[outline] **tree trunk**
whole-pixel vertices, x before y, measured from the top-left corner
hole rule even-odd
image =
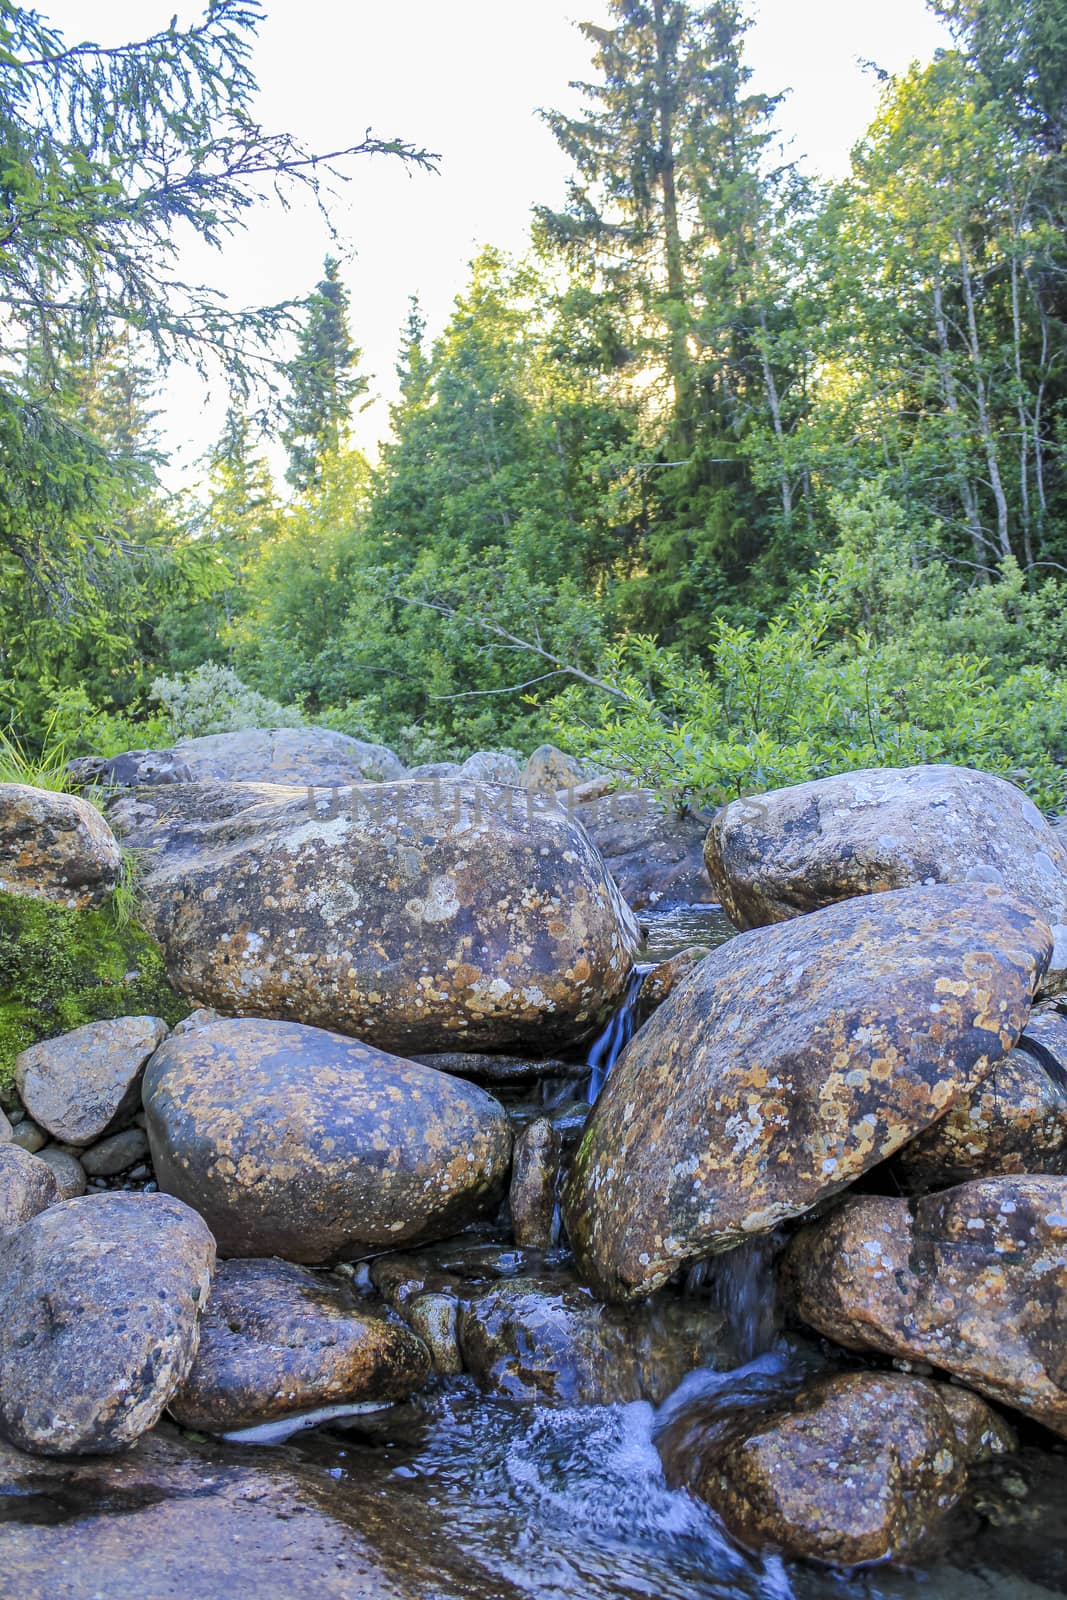
[[[954,469],[965,520],[969,531],[976,562],[984,568],[987,553],[985,536],[981,526],[976,493],[967,471],[966,454],[957,386],[952,367],[947,322],[944,311],[941,284],[935,280],[933,291],[933,312],[938,344],[938,372],[944,403],[950,418],[950,435],[953,445]]]
[[[1013,554],[1009,534],[1008,506],[1000,472],[995,439],[989,413],[986,386],[981,367],[981,350],[978,332],[972,281],[965,242],[961,233],[957,232],[956,241],[959,252],[961,282],[966,310],[970,354],[974,375],[979,427],[997,513],[997,537],[1000,553],[1006,557]]]

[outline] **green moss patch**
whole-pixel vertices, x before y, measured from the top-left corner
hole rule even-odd
[[[71,911],[39,901],[0,893],[0,1098],[11,1095],[16,1054],[38,1040],[60,1034],[91,1021],[127,1015],[158,1015],[172,1025],[190,1013],[190,1005],[175,992],[167,980],[162,954],[152,939],[134,923],[121,924],[110,906],[98,911]]]

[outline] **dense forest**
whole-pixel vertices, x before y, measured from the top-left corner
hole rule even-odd
[[[1067,3],[1063,0],[937,0],[956,46],[883,86],[879,110],[841,183],[817,182],[780,147],[777,100],[754,92],[745,62],[746,7],[734,1],[614,0],[612,27],[584,26],[590,62],[579,115],[543,114],[574,168],[562,210],[532,203],[529,250],[517,260],[486,244],[440,338],[428,340],[417,301],[397,338],[398,399],[380,461],[372,465],[351,443],[351,420],[366,391],[356,321],[334,258],[302,304],[244,311],[182,281],[174,239],[188,228],[221,246],[270,184],[314,185],[366,156],[432,165],[435,157],[400,140],[370,138],[328,159],[258,125],[250,57],[259,5],[217,0],[200,23],[113,52],[66,45],[34,11],[0,0],[0,299],[5,337],[0,382],[0,713],[10,758],[114,752],[250,723],[311,721],[394,745],[409,762],[554,740],[699,800],[849,768],[945,757],[1013,775],[1050,811],[1067,799]],[[233,399],[197,492],[164,493],[156,422],[161,373],[175,360],[225,363]],[[287,450],[286,482],[274,482],[262,450],[269,435]]]

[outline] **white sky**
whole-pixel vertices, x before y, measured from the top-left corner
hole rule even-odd
[[[267,0],[254,63],[261,88],[260,120],[323,150],[357,142],[367,128],[384,137],[399,136],[442,153],[441,175],[411,174],[384,158],[357,163],[334,219],[353,258],[346,263],[353,331],[379,401],[358,419],[357,443],[370,450],[388,427],[386,403],[394,391],[393,366],[409,294],[419,293],[432,335],[444,325],[473,253],[484,243],[522,250],[532,204],[560,201],[568,165],[535,113],[537,106],[569,108],[568,81],[589,75],[589,50],[571,19],[606,21],[604,0],[308,0]],[[748,56],[758,90],[792,90],[777,119],[795,154],[828,177],[846,172],[849,151],[873,114],[879,87],[856,63],[862,57],[896,73],[948,41],[922,0],[753,0]],[[184,266],[189,276],[212,282],[243,303],[275,301],[307,293],[319,276],[329,240],[316,210],[304,205],[288,213],[264,207],[222,257],[198,249]],[[166,27],[175,8],[187,19],[197,8],[174,0],[39,0],[39,8],[69,39],[114,43]],[[175,451],[175,472],[183,478],[218,429],[225,401],[221,385],[210,395],[194,374],[177,374],[163,396],[167,445]]]

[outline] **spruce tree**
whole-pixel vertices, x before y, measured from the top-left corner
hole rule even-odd
[[[362,352],[352,344],[349,329],[349,298],[340,278],[337,259],[326,257],[324,275],[306,302],[307,316],[299,336],[297,355],[285,368],[290,388],[283,410],[286,423],[281,436],[291,460],[285,477],[297,490],[306,490],[320,481],[324,458],[339,451],[347,442],[353,401],[368,390],[368,379],[356,370]]]

